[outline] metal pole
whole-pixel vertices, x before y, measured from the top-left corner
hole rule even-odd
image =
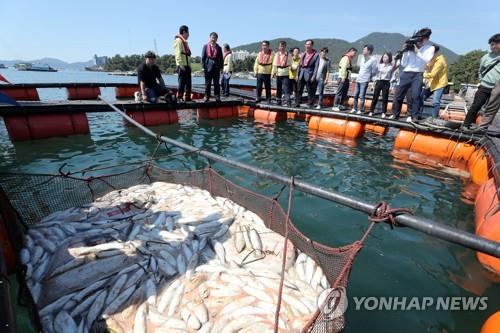
[[[439,223],[426,219],[406,214],[403,214],[396,217],[396,221],[402,225],[452,243],[458,244],[471,249],[500,258],[500,243]],[[145,133],[166,143],[174,145],[188,151],[196,152],[200,155],[208,159],[228,165],[261,176],[274,180],[281,183],[290,184],[291,178],[253,166],[238,162],[222,156],[206,151],[197,148],[173,139],[159,135],[147,128],[128,116],[124,112],[100,97],[105,102],[125,119],[142,130]],[[371,214],[375,208],[375,205],[361,201],[352,197],[330,191],[299,180],[294,180],[295,189],[329,200],[368,214]]]

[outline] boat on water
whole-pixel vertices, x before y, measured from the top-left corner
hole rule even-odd
[[[49,72],[57,72],[58,70],[48,65],[38,66],[31,63],[19,63],[14,65],[14,69],[15,68],[19,71],[30,71]]]
[[[7,69],[8,67],[4,64],[0,64],[0,69]]]
[[[123,76],[137,76],[137,73],[134,71],[114,71],[112,72],[107,72],[108,75]]]
[[[95,66],[89,66],[85,67],[85,71],[99,72],[103,72],[104,70],[105,69],[101,66],[97,66],[93,65]]]

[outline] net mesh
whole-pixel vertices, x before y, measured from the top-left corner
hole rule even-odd
[[[53,212],[90,203],[109,192],[140,184],[147,184],[158,181],[194,186],[207,190],[214,196],[225,197],[255,213],[263,220],[268,228],[284,236],[287,217],[277,200],[239,186],[225,178],[211,168],[189,171],[168,170],[149,163],[126,172],[84,179],[66,175],[14,174],[0,174],[0,208],[8,222],[9,234],[18,252],[22,246],[24,232],[27,226],[35,223],[45,216]],[[339,296],[337,291],[347,288],[349,273],[355,257],[361,248],[370,228],[361,239],[343,247],[330,247],[313,241],[306,236],[290,222],[289,224],[288,237],[295,247],[315,260],[321,266],[333,290],[322,306],[316,312],[302,332],[326,333],[341,331],[345,325],[344,312],[336,314],[334,305],[338,305]],[[37,320],[36,309],[28,294],[27,299],[36,322]]]

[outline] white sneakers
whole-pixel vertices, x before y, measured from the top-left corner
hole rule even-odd
[[[369,112],[368,116],[373,116],[373,113],[371,112]]]
[[[315,108],[315,109],[320,110],[321,108],[320,104],[319,106],[318,104]]]
[[[138,103],[142,102],[142,95],[139,91],[135,91],[134,94],[134,99],[136,103]]]
[[[332,108],[332,112],[333,111],[339,112],[340,110],[341,109],[337,106],[333,106]]]
[[[394,115],[392,115],[387,118],[389,119],[394,119],[395,118]]]
[[[381,118],[385,118],[386,116],[386,114],[384,113],[382,113]]]
[[[364,112],[360,111],[357,111],[356,114],[362,114]]]
[[[412,122],[412,118],[410,115],[408,118],[407,116],[406,122]]]
[[[353,108],[353,109],[350,110],[350,113],[355,113],[357,110]]]

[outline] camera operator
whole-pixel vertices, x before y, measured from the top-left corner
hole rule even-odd
[[[420,95],[423,83],[423,75],[426,64],[434,57],[434,47],[428,44],[429,39],[432,32],[430,28],[423,28],[415,33],[412,37],[405,42],[402,50],[398,52],[401,59],[401,63],[400,80],[395,93],[393,115],[389,118],[399,119],[402,104],[408,90],[411,89],[412,103],[408,105],[411,116],[407,118],[407,121],[412,121],[417,122],[421,117],[419,106]]]

